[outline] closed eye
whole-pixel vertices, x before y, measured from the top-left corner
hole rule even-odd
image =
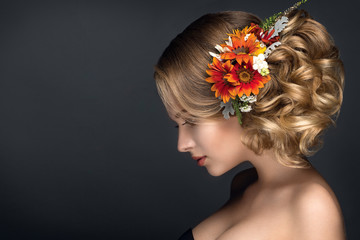
[[[182,125],[182,126],[186,125],[193,126],[196,124],[192,123],[186,121],[180,125]],[[179,128],[178,124],[177,126],[176,124],[175,128]]]

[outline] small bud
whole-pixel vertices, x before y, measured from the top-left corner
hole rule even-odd
[[[264,68],[260,70],[262,71],[259,73],[263,76],[265,76],[269,74],[270,73],[268,68]]]

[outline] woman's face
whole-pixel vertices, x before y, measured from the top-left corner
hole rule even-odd
[[[214,120],[205,120],[193,125],[181,119],[170,113],[170,118],[174,120],[178,125],[178,150],[181,152],[189,152],[195,160],[197,160],[199,166],[205,166],[210,175],[219,176],[223,174],[236,166],[240,163],[248,160],[250,155],[255,154],[241,142],[241,137],[244,133],[244,129],[240,125],[236,117],[232,117],[228,120],[224,119]]]

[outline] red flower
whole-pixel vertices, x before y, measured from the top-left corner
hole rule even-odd
[[[273,37],[272,36],[275,30],[274,29],[270,32],[267,31],[263,33],[262,37],[260,36],[259,35],[259,39],[261,39],[261,40],[265,45],[269,46],[274,43],[279,41],[279,36]],[[271,39],[269,38],[272,37]]]
[[[269,46],[275,42],[279,41],[279,36],[273,37],[270,40],[270,38],[273,34],[275,32],[274,28],[273,30],[269,32],[270,31],[264,31],[259,25],[252,23],[251,24],[250,28],[249,26],[250,31],[248,32],[253,33],[257,36],[257,38],[260,40],[267,46]]]
[[[255,96],[259,93],[259,89],[264,87],[264,84],[270,80],[270,75],[263,76],[256,70],[252,69],[252,64],[249,62],[245,64],[235,64],[231,71],[223,77],[228,80],[227,81],[236,85],[236,92],[239,97],[242,97],[244,94],[249,97],[252,92]]]

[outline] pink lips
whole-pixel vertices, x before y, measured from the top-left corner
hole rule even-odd
[[[198,156],[193,156],[192,158],[197,161],[198,166],[204,166],[206,158],[206,156],[196,157]]]

